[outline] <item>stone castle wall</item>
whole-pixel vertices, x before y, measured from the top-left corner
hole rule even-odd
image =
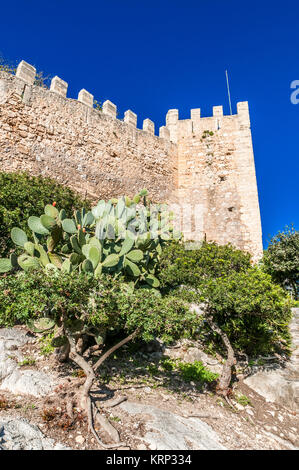
[[[51,90],[32,85],[34,74],[31,78],[10,75],[2,72],[0,76],[0,162],[2,171],[28,171],[33,174],[39,174],[52,177],[74,189],[94,199],[107,198],[124,194],[133,195],[141,189],[148,188],[154,200],[170,200],[175,193],[175,174],[177,170],[177,148],[170,140],[165,126],[160,131],[161,137],[154,136],[154,124],[149,119],[144,122],[145,131],[136,128],[137,116],[129,110],[125,114],[124,122],[116,118],[116,106],[109,102],[104,103],[103,112],[93,109],[93,97],[82,89],[77,100],[66,98],[67,84],[57,77],[52,80]],[[163,138],[163,131],[168,138]]]
[[[214,240],[219,243],[232,243],[239,248],[248,250],[258,259],[262,251],[260,218],[248,106],[246,102],[238,104],[238,115],[223,116],[222,107],[213,107],[213,117],[201,118],[199,109],[191,109],[191,119],[178,120],[178,110],[170,110],[166,117],[166,125],[159,128],[159,137],[154,134],[154,123],[148,119],[143,120],[143,130],[136,129],[137,115],[130,110],[125,112],[123,120],[117,119],[117,107],[109,101],[104,102],[102,112],[93,108],[93,96],[84,89],[79,92],[78,100],[66,98],[68,84],[56,76],[52,80],[50,90],[34,85],[36,70],[22,60],[15,76],[0,71],[0,162],[2,171],[24,171],[51,177],[93,199],[107,198],[124,194],[133,195],[143,188],[148,188],[152,200],[162,202],[174,202],[191,207],[192,217],[200,216],[201,228],[195,232],[195,223],[184,230],[186,238]]]

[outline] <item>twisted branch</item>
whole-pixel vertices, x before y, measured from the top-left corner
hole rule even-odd
[[[218,393],[226,397],[227,397],[229,391],[233,366],[236,364],[236,361],[233,349],[229,340],[225,332],[223,332],[219,326],[214,322],[211,315],[208,315],[206,318],[209,325],[211,329],[217,333],[221,338],[224,345],[227,351],[227,359],[223,367],[219,382],[217,389]]]

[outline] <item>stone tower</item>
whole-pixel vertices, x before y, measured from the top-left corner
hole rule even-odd
[[[193,224],[189,233],[185,231],[185,237],[191,239],[202,238],[222,244],[229,243],[252,253],[256,259],[262,255],[262,235],[253,150],[248,103],[240,101],[237,105],[237,115],[224,116],[222,106],[214,106],[212,117],[201,117],[200,109],[191,109],[191,119],[179,120],[178,110],[173,109],[168,112],[166,118],[166,125],[170,133],[170,140],[177,145],[178,159],[178,180],[177,184],[178,198],[181,203],[186,202],[193,205],[192,211],[196,214],[196,210],[201,211],[202,220],[200,230]]]

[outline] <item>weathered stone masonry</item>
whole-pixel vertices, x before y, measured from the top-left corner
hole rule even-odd
[[[213,107],[213,117],[205,118],[200,118],[200,109],[191,109],[191,119],[178,121],[178,110],[170,110],[167,115],[167,124],[170,130],[170,138],[177,143],[178,151],[178,197],[180,201],[187,201],[194,204],[198,204],[203,212],[203,231],[202,235],[221,244],[229,242],[253,253],[257,258],[262,252],[261,226],[250,124],[248,106],[248,102],[242,102],[237,105],[238,114],[230,116],[223,116],[222,106]],[[194,233],[184,235],[194,238]]]
[[[203,224],[200,232],[195,234],[185,229],[186,238],[204,238],[221,243],[231,242],[239,248],[249,250],[257,259],[262,252],[261,227],[248,106],[247,102],[238,103],[238,114],[224,117],[221,106],[213,107],[213,117],[201,118],[199,109],[191,109],[191,119],[178,120],[178,110],[169,110],[166,119],[166,125],[160,128],[158,137],[154,135],[154,123],[149,119],[144,120],[142,130],[136,128],[137,116],[130,110],[126,111],[123,120],[117,119],[117,107],[109,101],[105,101],[102,112],[93,108],[93,95],[83,89],[79,92],[78,100],[66,98],[68,84],[57,76],[52,79],[50,90],[34,85],[36,70],[22,60],[15,76],[0,72],[0,153],[1,171],[26,171],[51,177],[94,199],[103,198],[125,194],[132,195],[144,187],[148,189],[153,200],[190,204],[195,212],[200,207],[203,212]]]

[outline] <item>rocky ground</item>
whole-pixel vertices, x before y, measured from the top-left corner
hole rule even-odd
[[[106,364],[101,371],[99,388],[94,390],[93,397],[99,410],[95,427],[104,443],[118,443],[119,449],[170,449],[295,449],[299,448],[298,429],[298,414],[295,403],[285,405],[271,401],[263,389],[264,397],[249,387],[243,374],[239,371],[231,399],[232,406],[214,393],[212,387],[202,387],[193,381],[187,383],[179,373],[161,366],[165,356],[179,357],[188,361],[201,360],[212,370],[216,372],[222,368],[217,358],[208,356],[192,344],[184,344],[177,348],[161,351],[148,351],[133,353],[126,348]],[[69,397],[77,391],[84,381],[83,372],[70,362],[63,364],[57,363],[53,354],[46,355],[43,343],[23,328],[0,329],[0,448],[7,449],[99,449],[98,445],[88,431],[86,417],[80,408],[73,407],[73,420],[69,416]],[[272,372],[263,368],[263,374]],[[279,368],[275,366],[276,374]]]

